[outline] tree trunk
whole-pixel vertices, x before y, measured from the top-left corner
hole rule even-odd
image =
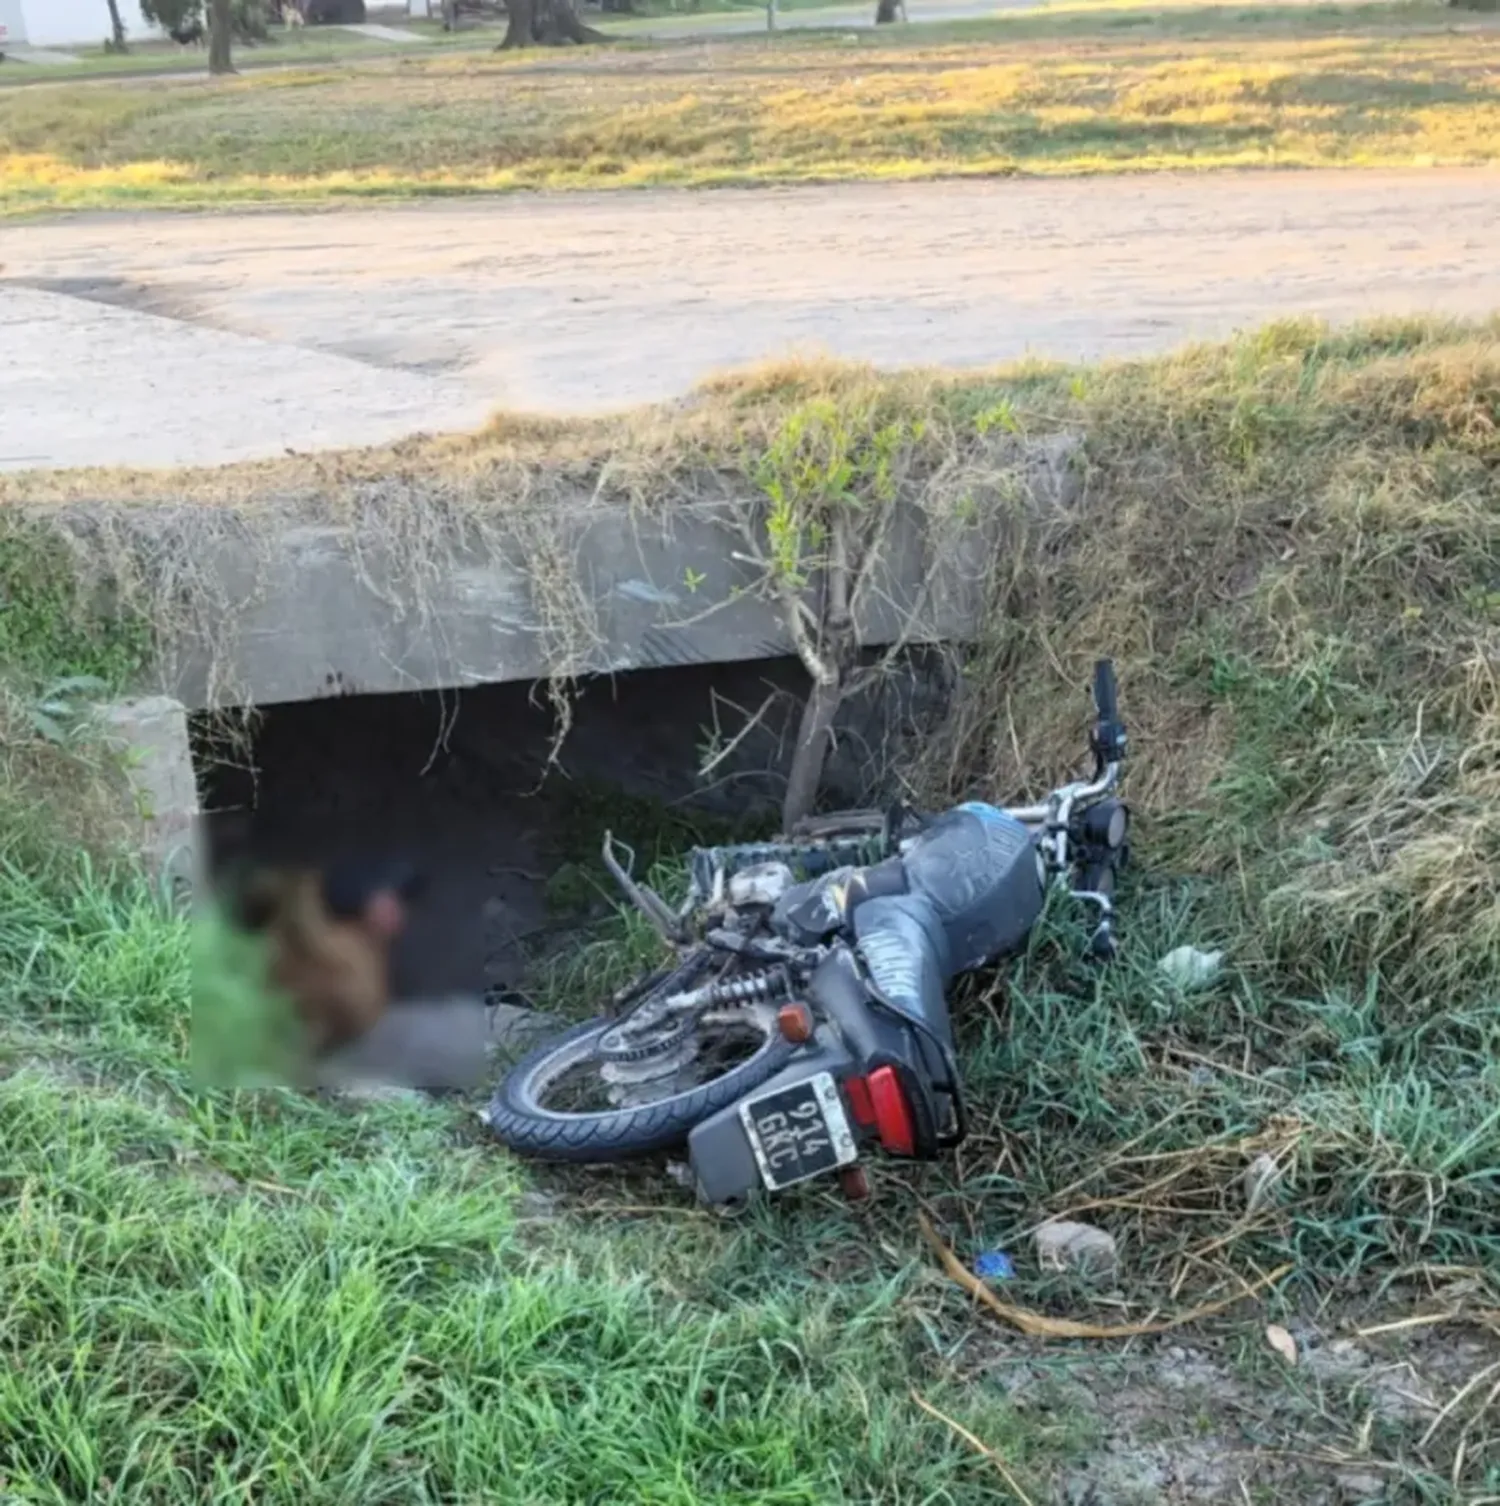
[[[527,47],[531,45],[533,14],[532,0],[507,0],[507,32],[496,50]]]
[[[894,23],[900,16],[902,8],[901,0],[878,0],[875,18],[876,24],[885,24]]]
[[[441,13],[443,31],[450,32],[456,31],[458,22],[457,7],[457,0],[441,0]]]
[[[508,25],[506,35],[496,50],[508,50],[540,45],[599,43],[610,40],[606,35],[581,23],[573,7],[572,0],[508,0]]]
[[[126,29],[119,8],[118,0],[107,0],[111,24],[113,47],[116,52],[123,53],[127,51]]]
[[[800,722],[782,812],[782,832],[787,833],[813,810],[818,796],[838,710],[844,698],[851,671],[855,668],[859,645],[852,610],[855,564],[851,519],[839,516],[832,524],[819,643],[813,651],[800,650],[806,638],[794,631],[799,650],[813,682]],[[788,607],[795,622],[797,606],[789,602]]]
[[[783,833],[790,833],[801,819],[812,813],[820,790],[825,763],[831,743],[835,718],[843,698],[842,674],[837,680],[830,682],[815,681],[803,709],[782,809],[781,828]]]
[[[231,0],[210,0],[208,19],[209,23],[209,73],[215,75],[234,74],[231,45],[232,25]]]

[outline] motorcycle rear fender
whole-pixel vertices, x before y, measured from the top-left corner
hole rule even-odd
[[[700,1200],[710,1206],[739,1204],[764,1185],[736,1101],[694,1127],[688,1137],[688,1156]],[[860,1070],[849,1053],[825,1025],[787,1067],[756,1089],[755,1096],[790,1086],[827,1070],[839,1082]],[[861,1132],[854,1126],[857,1138]]]
[[[869,1008],[851,958],[837,952],[824,961],[809,983],[808,996],[818,1023],[814,1037],[783,1070],[756,1089],[755,1096],[776,1091],[826,1071],[839,1083],[889,1064],[895,1067],[908,1097],[917,1131],[917,1155],[929,1156],[935,1152],[936,1125],[947,1106],[934,1100],[931,1071],[921,1043],[899,1020]],[[689,1160],[701,1200],[714,1206],[738,1203],[764,1186],[735,1102],[697,1125],[688,1136]],[[845,1103],[858,1143],[876,1140],[875,1131],[859,1125],[846,1098]]]

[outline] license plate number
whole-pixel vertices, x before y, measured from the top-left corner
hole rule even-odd
[[[775,1191],[846,1165],[857,1159],[857,1147],[833,1077],[825,1072],[806,1080],[748,1100],[740,1105],[739,1113],[766,1187]]]

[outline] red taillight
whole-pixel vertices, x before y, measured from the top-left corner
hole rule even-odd
[[[890,1066],[882,1066],[865,1076],[845,1079],[844,1086],[854,1118],[864,1128],[876,1128],[882,1147],[892,1154],[910,1156],[915,1153],[915,1129],[910,1108],[896,1070]]]
[[[911,1156],[915,1151],[915,1127],[902,1085],[893,1067],[884,1066],[869,1074],[867,1080],[878,1130],[883,1147],[894,1154]]]
[[[877,1123],[873,1104],[867,1080],[863,1077],[852,1077],[845,1080],[843,1085],[855,1120],[863,1128],[873,1128]]]

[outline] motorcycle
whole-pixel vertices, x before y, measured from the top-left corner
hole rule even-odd
[[[1049,885],[1059,885],[1095,913],[1089,955],[1103,962],[1116,954],[1114,885],[1129,861],[1129,812],[1119,796],[1127,750],[1112,662],[1094,667],[1093,777],[1062,785],[1036,806],[1009,808],[969,801],[934,816],[899,805],[889,812],[850,812],[808,820],[780,841],[691,850],[686,898],[676,911],[632,874],[633,854],[606,832],[603,859],[620,890],[673,948],[673,960],[617,994],[612,1013],[584,1022],[535,1048],[504,1076],[487,1111],[488,1128],[509,1148],[535,1159],[608,1164],[687,1147],[689,1180],[701,1202],[727,1211],[819,1176],[837,1174],[848,1198],[867,1197],[866,1151],[928,1161],[963,1142],[968,1126],[947,997],[953,979],[1019,951],[1042,912]]]

